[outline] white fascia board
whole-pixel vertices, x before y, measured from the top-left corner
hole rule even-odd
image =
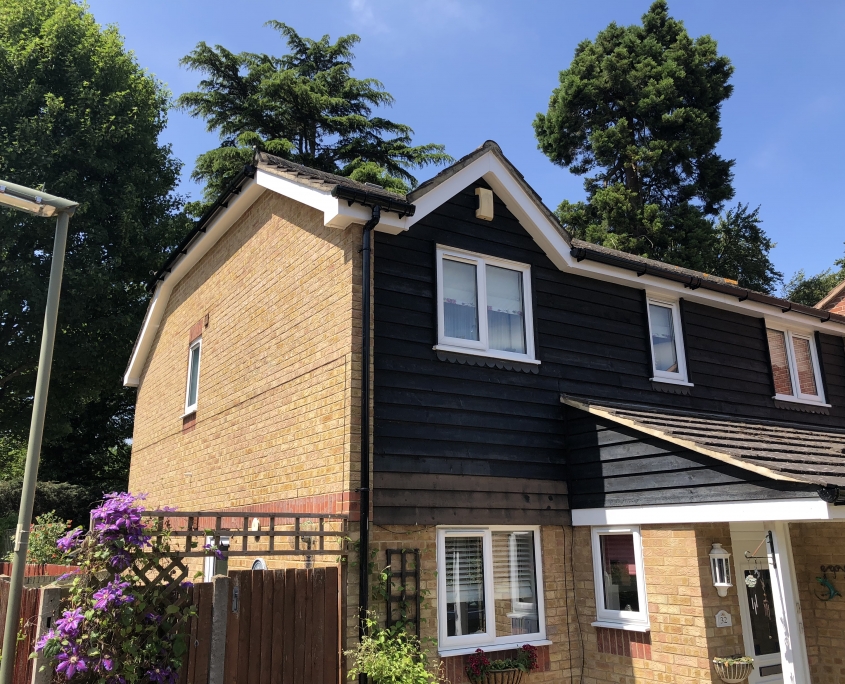
[[[491,150],[413,202],[416,206],[415,216],[407,218],[407,228],[411,227],[479,178],[486,181],[555,265],[562,271],[638,289],[647,289],[650,293],[674,299],[678,298],[737,313],[780,320],[783,325],[796,325],[806,329],[817,330],[834,335],[845,336],[845,328],[839,324],[821,322],[805,315],[792,312],[782,312],[778,308],[752,301],[739,302],[737,297],[701,288],[692,290],[679,283],[652,275],[637,276],[633,271],[588,260],[577,261],[570,253],[570,246],[560,231],[537,205],[498,156]]]
[[[307,206],[323,212],[325,226],[343,229],[354,223],[361,224],[366,223],[372,216],[371,208],[333,197],[330,191],[303,185],[286,178],[259,169],[256,173],[256,180],[259,185]],[[397,215],[383,211],[375,230],[394,234],[398,234],[407,230],[406,222],[407,216],[400,219]]]
[[[627,525],[733,522],[780,521],[845,521],[845,507],[833,507],[817,497],[812,498],[692,504],[584,509],[572,510],[572,526]]]
[[[188,249],[187,253],[173,265],[170,273],[158,283],[143,323],[138,339],[123,380],[125,386],[138,387],[146,360],[160,325],[173,288],[198,262],[225,233],[246,211],[265,190],[254,180],[249,180],[241,189],[239,194],[230,199],[228,208],[219,213],[206,227],[205,233],[197,237]]]

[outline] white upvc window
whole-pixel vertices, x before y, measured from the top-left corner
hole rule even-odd
[[[679,306],[679,302],[649,296],[647,300],[651,358],[655,381],[689,385],[686,364]]]
[[[592,548],[597,614],[596,626],[637,631],[649,631],[649,621],[643,564],[641,539],[639,527],[633,526],[592,527]]]
[[[437,250],[437,283],[438,343],[435,349],[474,354],[531,363],[540,363],[535,359],[530,270],[528,265],[439,246]]]
[[[812,333],[805,333],[773,326],[769,324],[766,329],[775,391],[775,399],[825,405],[825,400],[815,341]]]
[[[546,636],[539,527],[494,526],[481,528],[439,528],[437,543],[437,578],[439,649],[441,653],[471,652],[478,648],[497,648],[545,641]]]
[[[197,408],[202,340],[201,337],[191,343],[189,348],[188,363],[187,383],[185,403],[185,415],[195,412]]]

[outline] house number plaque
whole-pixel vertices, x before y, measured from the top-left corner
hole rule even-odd
[[[715,616],[716,620],[716,628],[731,627],[732,625],[732,618],[731,614],[724,610],[720,610]]]

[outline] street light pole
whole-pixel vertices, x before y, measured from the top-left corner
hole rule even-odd
[[[43,433],[57,322],[57,317],[67,239],[69,219],[77,205],[72,202],[0,180],[0,205],[8,206],[41,216],[52,216],[58,213],[41,345],[33,404],[33,409],[13,557],[13,562],[0,667],[0,684],[13,684],[13,679],[21,598]]]

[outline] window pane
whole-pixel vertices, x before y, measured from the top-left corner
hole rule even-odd
[[[676,348],[672,308],[649,303],[649,307],[655,370],[677,373],[679,369]]]
[[[539,633],[539,620],[534,549],[534,532],[492,532],[493,568],[496,636]]]
[[[775,388],[777,394],[788,395],[793,395],[792,383],[791,379],[785,342],[785,337],[783,332],[771,329],[767,329],[767,333]]]
[[[763,655],[780,652],[770,574],[768,569],[763,570],[745,570],[745,577],[753,577],[757,580],[752,588],[746,580],[751,628],[754,643],[755,655]]]
[[[443,285],[444,319],[445,335],[449,337],[479,341],[476,265],[447,259],[443,259]]]
[[[198,377],[200,353],[200,346],[196,346],[190,350],[189,367],[189,377],[187,403],[188,407],[196,404],[197,400],[198,386]]]
[[[523,293],[523,273],[513,270],[487,265],[486,269],[487,291],[487,304],[489,347],[498,350],[517,353],[526,353]]]
[[[799,388],[801,393],[816,396],[819,394],[817,389],[810,346],[811,343],[809,339],[797,337],[793,337],[793,346],[797,371]]]
[[[447,537],[445,541],[446,569],[446,590],[447,636],[459,636],[486,632],[484,589],[483,542],[482,537]]]
[[[630,534],[620,534],[618,535],[601,535],[600,540],[602,569],[604,588],[604,602],[606,610],[615,610],[640,612],[640,601],[638,593],[636,564],[634,546],[634,537]]]

